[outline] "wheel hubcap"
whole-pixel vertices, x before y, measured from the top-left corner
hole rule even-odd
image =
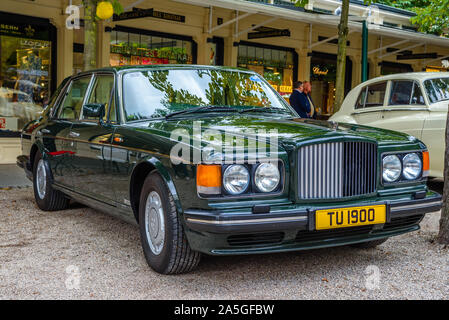
[[[151,251],[156,255],[159,255],[163,249],[165,237],[165,227],[164,212],[162,206],[162,202],[160,197],[157,192],[153,191],[148,195],[146,202],[145,209],[145,224],[146,234]]]
[[[38,195],[40,199],[44,199],[46,191],[46,173],[44,161],[41,159],[38,163],[36,175],[36,186]]]

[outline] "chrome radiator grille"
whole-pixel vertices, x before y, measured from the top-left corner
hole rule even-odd
[[[364,142],[333,142],[321,144],[306,146],[299,149],[298,158],[298,182],[299,198],[304,199],[334,199],[354,196],[372,193],[376,190],[376,182],[377,148],[376,144]]]

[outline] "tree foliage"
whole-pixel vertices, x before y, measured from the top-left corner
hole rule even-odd
[[[374,2],[411,11],[416,13],[416,16],[411,18],[411,22],[419,27],[419,31],[441,35],[447,35],[447,29],[449,25],[449,0],[375,0]]]

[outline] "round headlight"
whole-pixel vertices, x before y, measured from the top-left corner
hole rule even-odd
[[[397,180],[400,176],[401,175],[402,167],[400,159],[395,155],[388,155],[383,158],[383,171],[382,175],[385,182],[393,182]]]
[[[419,156],[415,153],[411,153],[406,155],[403,159],[403,176],[408,180],[413,180],[418,178],[421,173],[422,169],[422,162]]]
[[[261,192],[271,192],[276,189],[280,181],[280,173],[277,165],[270,163],[261,163],[257,168],[255,172],[255,176],[254,180],[257,187]]]
[[[250,180],[250,176],[248,170],[245,166],[241,165],[231,165],[224,170],[223,179],[223,185],[227,192],[234,195],[240,194],[244,192],[247,188]]]

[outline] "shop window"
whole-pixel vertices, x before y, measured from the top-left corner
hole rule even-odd
[[[317,112],[318,112],[324,120],[333,114],[333,108],[335,99],[335,95],[337,59],[336,55],[314,51],[311,55],[310,78],[312,87],[311,96]],[[345,95],[347,94],[351,88],[352,74],[352,61],[346,57]]]
[[[21,130],[26,123],[39,117],[50,97],[51,81],[51,58],[52,45],[51,41],[30,39],[25,37],[21,37],[2,35],[0,37],[0,67],[0,132],[4,130],[16,132]],[[34,29],[31,25],[28,29]]]
[[[193,40],[184,40],[181,36],[171,38],[169,34],[165,36],[153,35],[151,31],[141,30],[133,30],[133,32],[124,31],[120,28],[116,28],[111,32],[110,62],[110,66],[129,65],[173,64],[190,64],[194,63],[193,54]]]
[[[238,50],[238,67],[245,68],[256,72],[263,76],[272,86],[277,91],[287,100],[292,90],[292,86],[294,75],[294,54],[292,50],[283,50],[277,47],[263,46],[254,46],[246,43],[244,44],[240,44]]]

